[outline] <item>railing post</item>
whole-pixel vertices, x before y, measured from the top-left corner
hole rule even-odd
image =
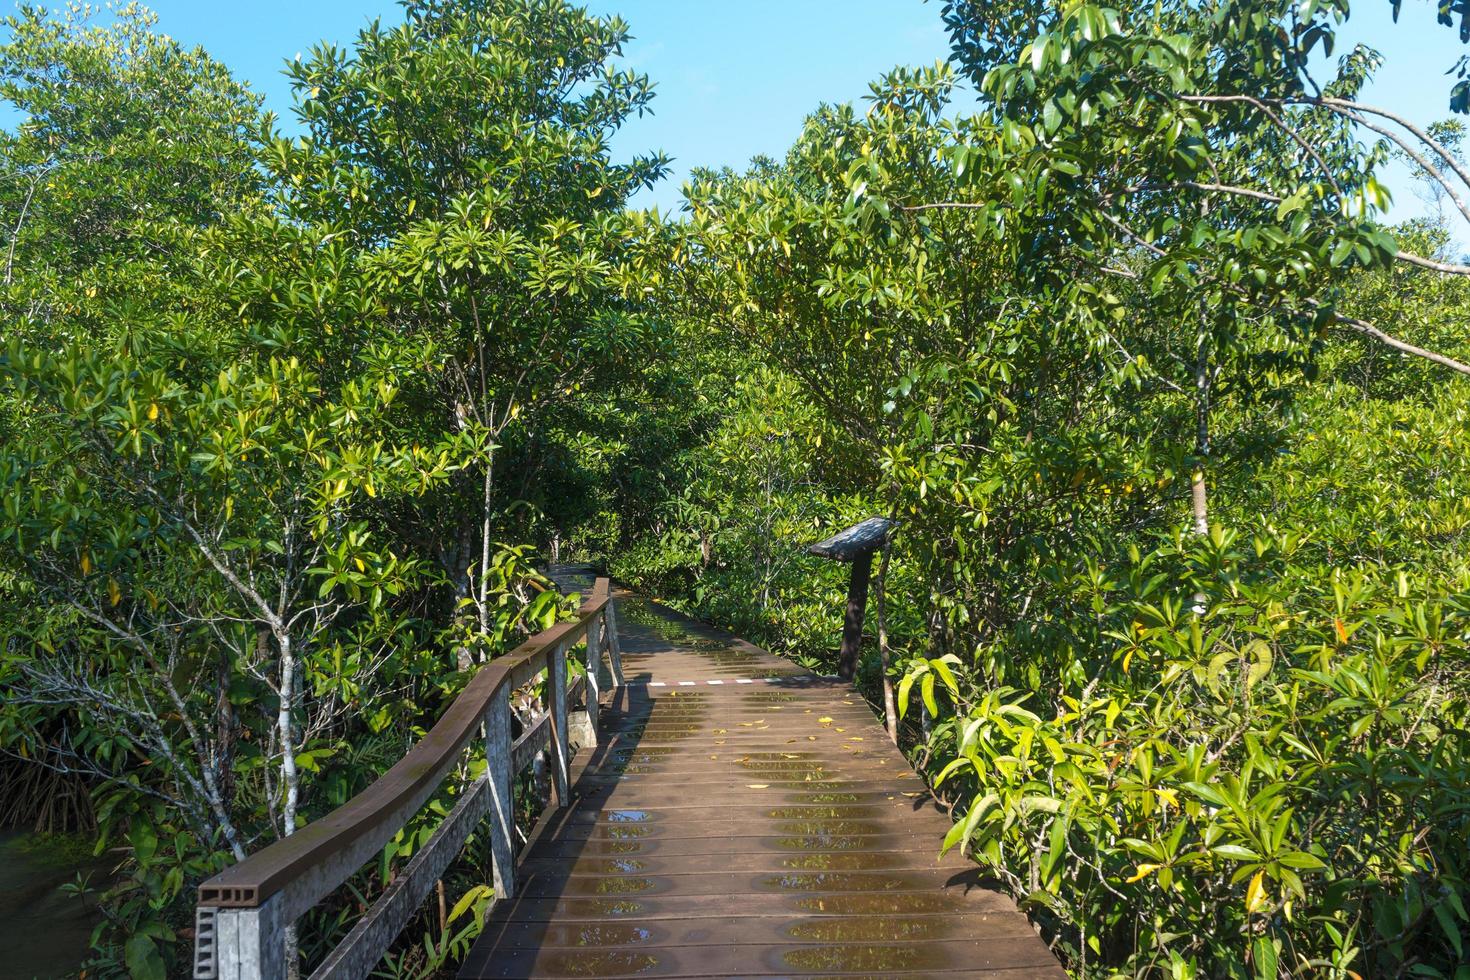
[[[599,678],[606,640],[604,631],[606,616],[605,610],[589,623],[586,645],[586,669],[585,708],[589,731],[589,747],[597,745],[597,732],[599,720]]]
[[[612,689],[624,686],[624,676],[621,662],[620,647],[616,623],[615,604],[610,595],[604,610],[604,617],[609,657],[611,668]]]
[[[286,948],[286,922],[281,914],[282,898],[276,894],[256,908],[217,908],[197,917],[196,926],[206,930],[206,936],[196,935],[196,977],[209,980],[283,980],[287,975]],[[205,945],[212,946],[212,957],[199,955]]]
[[[494,887],[497,899],[509,899],[515,894],[515,824],[513,791],[511,715],[508,692],[500,691],[492,698],[485,714],[487,777],[490,795],[489,816]]]
[[[552,731],[551,736],[553,778],[557,805],[564,808],[570,803],[569,770],[567,683],[567,644],[556,644],[550,655],[548,672],[550,709],[552,717]]]

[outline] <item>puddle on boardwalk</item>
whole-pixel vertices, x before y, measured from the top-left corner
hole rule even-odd
[[[831,943],[878,940],[892,942],[943,938],[953,931],[943,916],[924,917],[826,918],[794,923],[787,928],[786,933],[792,939]]]
[[[822,792],[790,794],[787,798],[788,802],[795,804],[825,804],[856,803],[861,797],[855,793]]]
[[[641,945],[651,942],[654,937],[654,930],[648,927],[634,924],[611,923],[549,924],[535,944],[542,947],[577,947],[594,948]]]
[[[852,805],[820,806],[794,806],[771,809],[766,814],[770,819],[787,820],[821,820],[836,819],[843,820],[860,819],[872,816],[874,804],[854,804]]]
[[[728,648],[730,641],[700,628],[695,624],[675,618],[678,614],[661,610],[644,600],[630,597],[618,601],[618,618],[635,629],[628,630],[628,639],[624,641],[626,649],[636,647],[671,645],[682,649],[699,650],[715,650]]]
[[[875,836],[892,833],[891,829],[875,822],[861,821],[791,821],[777,823],[776,826],[779,833],[796,837],[808,837],[820,840],[829,837],[846,837],[852,835],[862,835]]]
[[[581,845],[582,854],[591,855],[630,854],[641,854],[656,847],[656,842],[636,840],[632,841],[623,840],[613,841],[589,839]]]
[[[644,915],[649,912],[649,907],[645,902],[627,899],[596,899],[574,898],[559,901],[558,906],[568,917],[587,918],[612,918]]]
[[[778,771],[807,772],[831,776],[831,772],[824,764],[818,761],[795,759],[759,759],[748,756],[743,756],[738,763],[746,769],[762,771]]]
[[[647,861],[629,858],[583,858],[576,861],[573,867],[574,873],[582,874],[625,875],[648,871]]]
[[[562,887],[563,895],[582,897],[608,895],[625,895],[642,893],[652,891],[658,888],[658,881],[652,878],[639,876],[596,876],[588,878],[571,878]]]
[[[838,915],[893,916],[928,914],[955,910],[963,906],[957,898],[932,892],[889,895],[858,892],[800,898],[794,903],[799,910]]]
[[[591,837],[601,840],[635,840],[649,836],[652,832],[652,828],[645,825],[616,825],[600,824],[594,826]]]
[[[800,970],[843,972],[858,970],[934,969],[947,963],[947,958],[941,951],[925,946],[861,945],[833,945],[808,947],[786,951],[781,956],[785,964]]]
[[[812,871],[856,870],[885,870],[890,869],[902,863],[899,855],[888,852],[860,852],[858,853],[815,853],[786,858],[781,861],[782,866],[789,869]]]
[[[869,838],[857,836],[842,836],[831,834],[821,834],[813,836],[777,838],[776,846],[785,850],[808,851],[852,851],[873,846]]]
[[[658,957],[651,953],[606,950],[593,952],[570,951],[545,953],[537,959],[538,972],[546,975],[574,977],[601,977],[628,974],[644,974],[654,969],[659,963]]]
[[[616,809],[603,812],[601,816],[609,823],[638,823],[650,821],[653,817],[648,811],[631,809]]]
[[[760,882],[763,889],[773,889],[783,891],[861,892],[910,890],[924,886],[924,882],[908,876],[887,874],[870,874],[836,871],[807,873],[795,872],[767,877]]]

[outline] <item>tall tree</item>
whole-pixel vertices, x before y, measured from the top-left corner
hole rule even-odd
[[[409,0],[404,23],[391,28],[375,23],[359,35],[351,52],[323,46],[290,67],[304,138],[270,137],[263,157],[285,214],[349,245],[404,339],[438,354],[431,371],[412,382],[424,398],[423,441],[444,445],[464,469],[451,490],[419,514],[475,628],[460,646],[460,666],[468,666],[492,616],[487,573],[500,525],[495,459],[511,425],[524,424],[550,401],[573,393],[614,357],[629,319],[620,294],[636,290],[619,266],[621,209],[631,193],[662,176],[666,163],[660,155],[614,163],[608,140],[629,117],[647,111],[653,90],[647,78],[612,66],[629,34],[621,19],[596,17],[561,0]]]

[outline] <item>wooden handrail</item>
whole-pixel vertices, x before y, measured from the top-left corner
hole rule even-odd
[[[431,797],[484,725],[489,731],[486,774],[467,791],[463,803],[475,803],[475,817],[497,807],[508,818],[505,802],[517,766],[509,749],[509,693],[546,671],[552,680],[547,700],[549,725],[534,727],[557,755],[559,805],[565,805],[567,691],[565,653],[585,634],[588,639],[588,667],[595,670],[605,652],[610,657],[615,684],[622,680],[608,580],[600,577],[575,618],[531,637],[508,654],[482,666],[433,727],[396,765],[347,803],[204,882],[199,888],[195,977],[274,977],[277,958],[272,948],[284,935],[284,928],[323,899],[372,859]],[[514,867],[500,867],[515,850],[502,828],[495,835],[497,891],[507,896],[513,886],[499,879],[513,876]],[[457,821],[466,837],[478,820]],[[589,703],[596,697],[596,682],[585,685]],[[326,975],[367,975],[333,968]],[[594,638],[594,626],[605,626],[605,638]],[[232,951],[259,947],[255,954]]]

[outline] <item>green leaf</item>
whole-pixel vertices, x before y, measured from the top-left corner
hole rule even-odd
[[[128,939],[124,947],[124,957],[126,967],[132,980],[166,980],[166,969],[162,957],[153,940],[145,935],[135,935]]]

